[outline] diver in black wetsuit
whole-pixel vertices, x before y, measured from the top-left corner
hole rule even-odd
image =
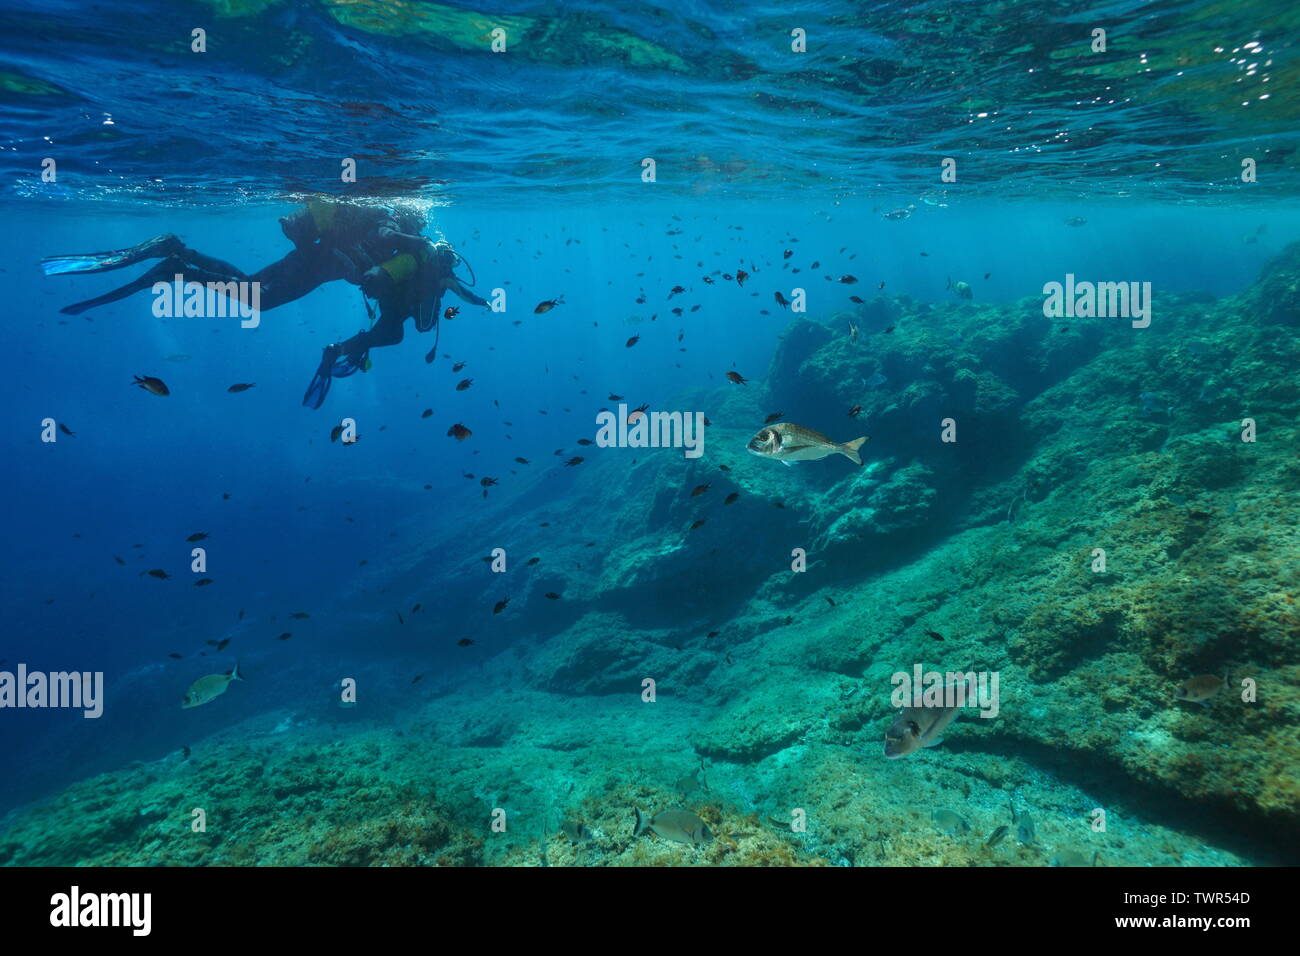
[[[405,319],[413,316],[417,332],[427,332],[439,323],[443,296],[448,289],[470,304],[488,307],[488,302],[471,291],[452,271],[460,258],[450,243],[425,241],[415,251],[402,253],[366,271],[359,282],[364,295],[378,302],[379,314],[370,330],[361,332],[343,342],[326,346],[316,373],[303,399],[303,404],[312,408],[321,407],[334,377],[345,377],[370,368],[370,348],[395,345],[403,341]],[[436,358],[437,340],[436,336],[433,348],[425,355],[426,363]]]
[[[60,312],[74,315],[152,287],[158,281],[171,281],[178,273],[185,282],[211,283],[258,282],[262,312],[300,298],[322,284],[339,279],[358,285],[366,271],[402,252],[416,252],[429,242],[417,233],[424,223],[400,221],[392,210],[325,198],[308,200],[306,208],[279,220],[283,232],[296,246],[288,255],[250,275],[226,262],[188,248],[176,235],[166,234],[126,250],[82,255],[48,257],[41,261],[46,275],[101,272],[124,267],[151,258],[163,259],[134,281],[100,296],[65,307]]]

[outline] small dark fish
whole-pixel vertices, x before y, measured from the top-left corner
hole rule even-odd
[[[161,569],[152,569],[146,572],[150,576],[160,579],[167,579],[171,576],[167,572]]]
[[[215,582],[210,578],[203,578],[194,582],[194,586],[200,587],[209,585]]]
[[[190,757],[192,752],[190,746],[184,746],[180,749],[184,758]]]
[[[427,408],[422,412],[421,417],[422,419],[427,418],[432,416],[433,412],[432,408]]]
[[[509,598],[498,601],[494,606],[493,611],[494,615],[498,614],[508,606],[509,602]]]
[[[453,437],[460,441],[463,441],[472,435],[472,431],[468,428],[461,424],[457,423],[450,427],[447,433],[447,437]]]
[[[528,465],[531,463],[526,459],[521,457],[517,457],[513,460],[518,463],[522,465]]]
[[[765,419],[763,423],[770,424],[780,420],[783,415],[782,411],[769,414]]]
[[[690,530],[695,530],[699,528],[705,524],[707,519],[699,519],[690,525]]]
[[[223,493],[222,497],[224,501],[225,500],[229,500],[231,497],[231,493]]]
[[[400,625],[404,625],[404,619],[400,612],[395,612]]]
[[[639,340],[639,335],[634,335],[628,339],[625,344],[625,347],[629,348],[635,346]]]
[[[125,565],[126,561],[119,556],[114,556],[114,560],[120,565]]]
[[[227,391],[230,393],[237,393],[245,391],[255,386],[255,383],[238,383],[229,387]]]
[[[162,397],[170,396],[170,391],[164,382],[159,378],[148,376],[133,376],[134,380],[132,384],[137,385],[153,394]]]
[[[839,282],[843,284],[855,284],[859,281],[855,276],[846,274],[838,279]]]
[[[608,400],[617,402],[622,400],[623,396],[610,393],[608,396]]]
[[[580,456],[575,456],[563,462],[565,467],[573,467],[582,463],[585,459]]]
[[[881,281],[878,286],[878,290],[882,290],[884,289],[886,284],[885,281]]]
[[[849,297],[851,301],[857,304],[864,304],[864,300],[858,296],[854,295]]]
[[[535,556],[526,561],[526,566],[531,566],[535,565],[540,562],[540,557]]]
[[[414,684],[418,682],[423,678],[424,674],[417,674],[409,683]]]
[[[735,280],[739,286],[743,286],[744,281],[749,277],[749,273],[738,269],[735,275]]]
[[[1003,840],[1011,830],[1007,825],[1002,825],[993,831],[984,845],[987,849],[995,846]]]
[[[284,632],[278,636],[277,640],[283,641],[289,639],[293,636],[291,632]]]
[[[460,310],[458,307],[450,306],[444,310],[443,317],[449,320],[454,319],[459,314]]]
[[[486,476],[485,476],[480,479],[480,485],[486,488],[498,484],[498,479]]]
[[[670,298],[675,295],[683,293],[686,291],[685,288],[679,285],[675,285],[670,291],[668,298]]]
[[[984,275],[984,279],[986,280],[990,278],[991,274],[990,272],[986,272]]]
[[[459,391],[463,391],[471,387],[473,380],[472,378],[468,378],[461,381],[456,385],[455,390]]]
[[[171,653],[167,656],[172,659],[182,659],[183,655],[175,653]]]
[[[550,600],[556,600],[560,599],[561,595],[555,592],[546,592],[544,596]]]
[[[75,433],[64,423],[59,423],[58,427],[60,431],[67,435],[71,437],[77,437]]]
[[[210,537],[209,533],[194,533],[187,537],[186,540],[191,543],[203,540]]]
[[[422,603],[417,603],[411,607],[411,614],[418,613],[422,608]]]
[[[563,302],[563,294],[555,299],[551,300],[544,300],[537,305],[534,310],[534,314],[544,314]]]
[[[576,440],[576,443],[581,446],[590,446],[594,444],[592,440],[584,438]]]
[[[453,373],[461,371],[467,363],[463,362],[456,362],[452,367]]]
[[[309,612],[292,612],[289,616],[294,619],[303,620],[311,618]]]
[[[725,373],[725,377],[734,384],[747,384],[747,380],[739,373],[735,371],[729,371]]]
[[[343,431],[343,426],[340,424],[333,427],[330,432],[330,439],[332,443],[337,441]]]
[[[793,256],[793,250],[787,249],[783,253],[783,259],[787,260]]]
[[[739,494],[736,492],[732,492],[725,498],[724,503],[725,505],[729,505],[735,502],[739,498]]]
[[[457,646],[462,647],[468,647],[474,645],[475,642],[471,639],[467,638],[462,638],[457,642]]]
[[[720,464],[719,469],[725,472],[729,472],[731,470],[730,467],[724,464]],[[707,419],[705,424],[708,424]]]
[[[831,607],[836,607],[837,605],[833,598],[826,596],[825,599]]]
[[[929,637],[940,641],[944,640],[943,636],[937,632],[932,630],[925,630],[925,635]]]
[[[789,306],[789,301],[784,297],[780,291],[775,291],[774,296],[775,300],[781,307],[786,308]]]
[[[697,497],[703,494],[709,490],[711,485],[707,483],[695,487],[692,491],[690,497]]]
[[[855,418],[863,411],[863,406],[859,404],[854,404],[847,413],[848,417]]]
[[[891,334],[895,330],[896,326],[891,325],[884,329],[884,334]]]

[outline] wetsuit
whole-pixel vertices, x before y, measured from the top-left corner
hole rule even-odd
[[[164,235],[127,250],[78,256],[48,257],[42,262],[47,275],[108,271],[151,258],[163,259],[134,281],[102,295],[61,309],[65,314],[77,314],[150,288],[159,281],[171,282],[178,273],[184,282],[219,283],[242,282],[258,282],[262,312],[295,300],[323,284],[340,279],[358,285],[366,271],[402,252],[416,252],[428,242],[423,237],[402,232],[393,210],[328,200],[311,200],[307,208],[280,220],[283,231],[295,243],[295,249],[279,260],[249,275],[233,265],[189,248],[175,235]]]

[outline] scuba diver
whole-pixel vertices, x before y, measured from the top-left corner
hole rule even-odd
[[[367,311],[373,321],[373,326],[342,342],[326,346],[317,370],[303,398],[303,405],[316,409],[320,408],[335,377],[346,377],[371,367],[369,352],[371,348],[395,345],[403,341],[405,319],[413,316],[417,331],[423,333],[437,326],[433,347],[424,358],[430,364],[435,360],[440,335],[441,303],[446,290],[452,291],[465,301],[478,306],[489,306],[488,302],[470,290],[453,272],[457,263],[465,261],[446,240],[434,242],[425,239],[415,251],[401,253],[365,272],[360,283]],[[377,301],[379,313],[377,320],[369,299]]]
[[[307,200],[305,208],[278,220],[284,235],[296,246],[289,254],[251,275],[226,262],[189,248],[174,234],[164,234],[127,249],[108,252],[46,257],[41,261],[45,275],[87,274],[114,270],[156,257],[162,259],[137,279],[97,297],[62,308],[61,313],[75,315],[150,288],[157,282],[171,282],[178,273],[184,282],[221,283],[217,288],[230,298],[236,298],[241,287],[224,284],[258,282],[262,312],[296,300],[321,285],[339,279],[358,285],[366,271],[402,252],[416,253],[429,242],[418,233],[424,228],[423,216],[412,212],[397,213],[390,209],[323,197]]]

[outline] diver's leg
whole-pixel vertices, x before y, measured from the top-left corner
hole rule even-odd
[[[181,258],[172,256],[156,264],[135,280],[99,296],[64,307],[60,311],[65,314],[76,315],[93,308],[125,298],[139,291],[150,288],[156,283],[171,281],[179,274],[183,282],[213,283],[225,283],[238,280],[227,274],[212,272],[190,266]]]
[[[400,344],[404,336],[404,319],[387,318],[382,316],[372,329],[362,331],[341,343],[334,343],[323,348],[321,361],[303,398],[303,404],[317,410],[324,401],[334,377],[345,377],[370,368],[369,353],[371,348]]]
[[[330,249],[314,245],[305,249],[296,248],[284,257],[248,277],[251,281],[259,283],[262,311],[268,310],[300,298],[324,283],[344,277],[340,264]]]
[[[362,332],[339,344],[342,354],[355,357],[361,357],[373,347],[385,347],[400,344],[404,337],[403,320],[396,320],[386,317],[382,315],[371,330]]]
[[[44,257],[41,262],[44,275],[54,275],[95,273],[121,268],[152,258],[160,258],[179,254],[185,247],[177,236],[169,233],[158,236],[127,249],[92,253]]]

